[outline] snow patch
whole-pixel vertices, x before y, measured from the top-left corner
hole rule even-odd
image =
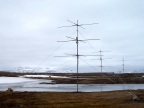
[[[38,79],[30,79],[26,78],[14,77],[0,77],[0,84],[7,83],[18,83],[25,82],[34,81],[38,81]]]
[[[48,77],[55,78],[68,78],[70,77],[62,76],[57,76],[45,75],[24,75],[19,77],[25,77],[29,78],[33,77],[40,78],[44,78]]]

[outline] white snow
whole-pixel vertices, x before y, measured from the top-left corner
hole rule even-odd
[[[0,77],[0,84],[7,83],[18,83],[32,81],[37,81],[37,79],[30,79],[26,78],[14,77]]]
[[[50,77],[57,78],[68,78],[70,77],[62,76],[52,76]]]
[[[22,77],[51,77],[48,75],[22,75],[24,76],[19,76]]]
[[[48,77],[55,78],[68,78],[70,77],[62,76],[57,76],[45,75],[24,75],[19,77],[28,77],[26,78],[30,77],[28,78],[32,77],[36,77],[39,78],[37,77],[44,78]]]

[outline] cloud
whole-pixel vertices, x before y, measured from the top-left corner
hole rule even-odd
[[[117,66],[121,67],[121,61],[122,57],[125,57],[129,70],[139,69],[143,69],[143,45],[143,27],[144,29],[143,20],[144,16],[142,13],[144,9],[142,0],[126,0],[91,0],[87,1],[77,0],[58,0],[60,1],[52,0],[15,0],[11,1],[7,0],[4,1],[0,0],[0,39],[0,49],[2,49],[0,55],[0,64],[5,67],[9,68],[11,64],[16,67],[23,66],[36,66],[41,63],[41,66],[48,67],[58,67],[64,63],[68,60],[70,61],[65,68],[69,67],[70,68],[75,69],[76,62],[73,57],[65,58],[56,58],[53,56],[61,55],[65,55],[65,53],[72,54],[76,53],[76,42],[60,43],[56,41],[70,40],[65,37],[68,36],[75,38],[76,36],[76,27],[68,28],[63,28],[59,29],[58,27],[63,26],[68,26],[73,24],[67,21],[67,18],[75,23],[78,19],[80,24],[95,23],[95,22],[100,24],[89,26],[84,26],[85,29],[79,29],[79,39],[100,39],[100,41],[89,41],[85,43],[79,43],[79,53],[89,55],[93,52],[97,51],[101,49],[105,51],[112,51],[108,53],[104,53],[104,57],[112,58],[111,60],[105,61],[105,65],[110,65]],[[87,62],[94,66],[99,64],[99,62],[91,61],[92,57],[83,58]],[[83,60],[80,63],[83,69],[89,71],[90,67]],[[135,68],[130,68],[133,66]],[[121,68],[117,68],[115,70],[119,69]],[[45,61],[42,63],[40,62]]]

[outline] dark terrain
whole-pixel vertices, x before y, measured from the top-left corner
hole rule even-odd
[[[73,92],[24,92],[6,91],[0,92],[0,108],[144,108],[144,90],[137,90],[133,91],[121,91],[101,92],[77,92],[79,93]],[[79,74],[78,75],[78,79],[79,77],[78,83],[85,84],[96,84],[100,83],[107,84],[118,84],[122,83],[133,84],[143,84],[144,80],[143,73],[127,73],[123,74],[107,73],[102,73],[104,74],[98,73],[81,73]],[[44,79],[49,79],[53,80],[54,83],[61,83],[72,84],[77,83],[77,74],[73,73],[24,73],[4,72],[0,72],[0,76],[15,77],[16,77],[24,75],[40,75],[63,76],[70,77],[68,78],[51,78],[53,77],[45,78],[41,78]],[[134,101],[131,92],[137,95],[139,100]]]
[[[83,92],[78,93],[72,92],[68,93],[70,92],[0,92],[0,108],[144,108],[144,91],[142,90],[138,90],[140,91],[132,91],[142,100],[138,101],[134,101],[132,100],[132,96],[126,91],[122,91],[104,92],[93,92],[89,93]]]

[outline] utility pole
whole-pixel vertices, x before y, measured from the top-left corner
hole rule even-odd
[[[77,34],[76,38],[72,38],[67,36],[67,38],[70,38],[72,40],[64,41],[57,41],[60,42],[66,42],[75,41],[77,46],[77,49],[76,54],[70,55],[72,56],[76,56],[77,58],[77,70],[76,68],[77,72],[77,92],[79,92],[79,86],[78,88],[79,80],[79,56],[97,56],[95,55],[79,55],[79,41],[82,42],[90,40],[101,40],[99,39],[90,39],[80,40],[79,37],[79,27],[83,28],[84,29],[82,26],[87,25],[91,25],[98,24],[98,23],[84,24],[79,24],[78,20],[77,19],[77,23],[71,22],[73,21],[68,20],[69,22],[73,24],[74,25],[68,26],[63,26],[58,28],[69,27],[77,26],[76,27]]]

